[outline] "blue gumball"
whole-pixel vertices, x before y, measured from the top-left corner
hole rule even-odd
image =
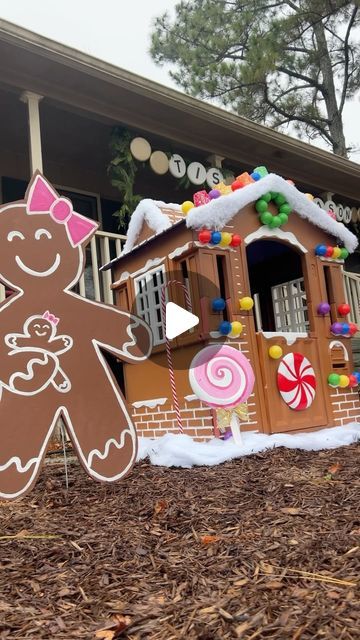
[[[320,244],[316,246],[315,250],[315,254],[318,256],[324,256],[326,255],[327,247],[324,245]]]
[[[220,298],[216,298],[212,300],[212,310],[216,312],[220,312],[224,310],[226,306],[226,303],[224,299]]]
[[[342,329],[341,333],[342,335],[346,335],[349,334],[350,330],[350,327],[348,323],[343,323],[342,325]]]
[[[353,374],[356,378],[358,380],[358,384],[360,384],[360,372],[354,372]]]
[[[257,172],[255,171],[251,173],[251,178],[252,176],[253,180],[257,181],[261,179],[261,175]]]
[[[231,323],[227,321],[223,321],[219,326],[219,332],[223,335],[227,335],[231,332],[232,328]]]
[[[215,245],[220,243],[221,239],[221,232],[217,231],[213,231],[211,235],[211,243]]]

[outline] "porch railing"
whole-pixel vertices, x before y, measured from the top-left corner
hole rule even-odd
[[[114,304],[114,294],[110,287],[111,283],[111,270],[103,272],[99,272],[100,266],[107,263],[112,259],[119,255],[126,240],[126,236],[102,231],[97,231],[86,250],[86,260],[85,269],[75,289],[79,294],[90,299],[107,303]],[[0,284],[0,301],[4,300],[5,296],[5,287]]]
[[[360,327],[360,275],[354,273],[348,272],[344,272],[345,290],[346,298],[346,302],[350,305],[351,309],[350,317],[350,321],[356,324]],[[360,335],[358,332],[357,336]]]

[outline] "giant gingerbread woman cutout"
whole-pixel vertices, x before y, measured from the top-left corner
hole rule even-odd
[[[24,201],[9,204],[0,208],[0,280],[15,292],[0,305],[0,498],[15,498],[30,490],[36,480],[51,435],[59,416],[63,419],[75,450],[84,469],[92,478],[108,482],[120,479],[131,467],[135,460],[137,447],[136,433],[126,403],[103,354],[105,350],[126,362],[135,363],[146,358],[151,350],[151,334],[147,325],[140,319],[114,307],[82,298],[71,290],[78,281],[84,269],[85,247],[97,229],[96,223],[74,212],[70,201],[60,196],[41,174],[36,173],[30,182]]]

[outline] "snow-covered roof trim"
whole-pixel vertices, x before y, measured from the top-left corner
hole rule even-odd
[[[143,199],[136,208],[131,217],[127,233],[127,239],[121,255],[124,255],[130,252],[134,247],[141,231],[144,222],[153,230],[156,235],[164,231],[173,225],[166,214],[162,213],[160,206],[163,206],[169,209],[173,209],[176,207],[180,211],[179,205],[166,205],[161,202],[157,202],[151,199]]]
[[[323,210],[295,187],[276,174],[269,174],[263,178],[230,194],[211,201],[207,204],[191,209],[186,218],[187,227],[196,229],[205,227],[220,230],[243,208],[259,199],[265,192],[280,192],[300,217],[306,219],[314,225],[342,241],[350,253],[356,249],[358,242],[356,236],[349,231],[343,224],[334,220]]]

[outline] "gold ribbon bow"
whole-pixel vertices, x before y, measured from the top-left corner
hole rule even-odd
[[[231,418],[232,414],[235,413],[241,421],[248,422],[248,406],[244,403],[242,403],[231,409],[216,409],[217,422],[218,426],[221,430],[226,428],[230,426]]]

